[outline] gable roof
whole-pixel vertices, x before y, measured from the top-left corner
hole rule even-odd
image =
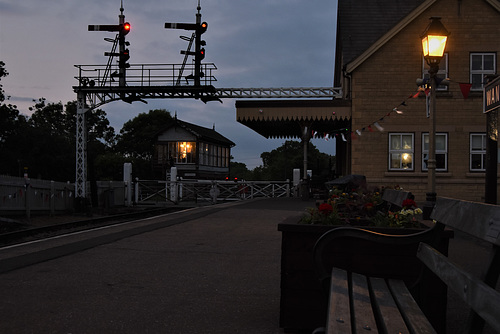
[[[339,0],[338,5],[337,52],[341,52],[335,57],[342,60],[342,64],[348,73],[354,70],[388,41],[438,0],[380,0],[376,1],[370,0]],[[500,0],[484,0],[498,11],[500,11]],[[337,68],[336,73],[341,69]]]
[[[408,24],[417,16],[437,0],[384,0],[380,1],[366,0],[339,0],[338,7],[338,25],[337,38],[340,42],[340,50],[343,62],[348,72],[353,70],[387,41]]]
[[[180,120],[175,116],[172,120],[168,122],[166,126],[160,131],[156,135],[157,137],[161,134],[165,132],[169,129],[173,127],[179,127],[189,132],[195,136],[199,140],[205,140],[212,143],[217,143],[226,145],[231,146],[235,146],[235,143],[230,140],[219,133],[213,129],[208,128],[200,126]]]

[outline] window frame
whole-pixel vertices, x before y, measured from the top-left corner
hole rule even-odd
[[[474,132],[476,133],[470,133],[469,140],[469,170],[472,172],[485,172],[486,170],[486,133]],[[482,146],[480,150],[477,150],[473,151],[472,138],[474,136],[481,136],[482,138],[481,143],[482,141]],[[478,154],[482,155],[481,156],[481,162],[482,168],[473,168],[472,161],[473,161],[472,156],[473,154],[477,155]]]
[[[448,53],[444,53],[443,58],[440,63],[440,67],[436,76],[443,79],[449,78],[448,69],[449,68],[448,63]],[[429,66],[426,62],[425,58],[422,58],[422,78],[430,80],[429,70]],[[435,89],[438,91],[448,91],[448,86],[444,85],[440,85]],[[444,69],[441,68],[441,64],[442,64],[446,65]]]
[[[389,133],[388,140],[388,167],[389,171],[414,171],[415,169],[414,156],[415,158],[415,133],[410,133],[396,132],[394,133]],[[403,140],[403,136],[411,136],[411,149],[392,149],[391,145],[392,143],[392,137],[400,135],[400,143],[402,148]],[[411,167],[405,169],[402,156],[405,153],[411,153]],[[397,168],[392,166],[393,158],[392,158],[394,154],[400,155],[399,160],[399,167]]]
[[[484,75],[492,75],[496,74],[497,69],[496,58],[496,52],[471,52],[469,58],[469,62],[470,82],[473,86],[471,87],[471,91],[482,91],[484,87]],[[473,70],[472,66],[473,64],[473,56],[482,56],[482,69],[478,70]],[[484,70],[484,56],[492,56],[493,60],[493,70]],[[474,87],[473,75],[481,74],[483,79],[481,81],[481,87]]]
[[[436,148],[436,171],[443,172],[448,172],[448,164],[449,148],[448,139],[449,141],[448,133],[440,132],[435,134],[436,137],[441,136],[445,136],[445,150],[440,150]],[[423,173],[428,171],[425,155],[428,154],[428,149],[425,149],[425,138],[429,136],[429,132],[423,132],[422,135],[422,152],[421,157],[422,169]],[[438,155],[441,155],[444,154],[444,168],[438,168]],[[437,144],[437,139],[436,142]]]

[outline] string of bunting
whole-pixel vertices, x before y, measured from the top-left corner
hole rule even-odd
[[[386,117],[390,117],[391,113],[403,114],[403,110],[398,109],[402,106],[407,106],[407,100],[417,98],[422,92],[428,96],[430,92],[430,88],[428,84],[429,78],[422,79],[422,85],[418,87],[417,91],[410,95],[398,105],[389,112],[375,121],[370,123],[364,127],[351,131],[346,127],[333,130],[327,133],[323,133],[322,137],[327,141],[331,138],[335,137],[347,142],[347,136],[349,136],[353,139],[355,139],[366,131],[373,132],[375,127],[379,131],[383,133],[384,129],[381,123],[383,123]],[[469,83],[462,83],[451,80],[448,78],[445,80],[458,84],[464,100],[468,98],[472,85]],[[437,86],[439,86],[444,79],[436,77]],[[313,138],[318,136],[318,132],[313,130],[312,134]]]

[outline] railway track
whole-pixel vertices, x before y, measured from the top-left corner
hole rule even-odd
[[[190,207],[180,207],[176,206],[167,208],[151,209],[98,217],[92,217],[80,220],[62,223],[53,224],[41,227],[25,228],[15,231],[0,234],[0,247],[8,246],[20,243],[52,237],[80,231],[93,229],[126,222],[143,218],[147,218],[162,215],[168,213],[184,210]]]

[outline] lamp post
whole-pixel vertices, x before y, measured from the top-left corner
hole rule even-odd
[[[441,22],[439,17],[430,17],[431,21],[421,36],[423,53],[424,58],[429,66],[430,83],[431,87],[430,95],[429,118],[430,123],[429,138],[429,145],[427,165],[428,171],[428,191],[426,194],[426,204],[424,207],[424,219],[428,219],[436,200],[436,187],[435,182],[436,160],[435,138],[436,128],[436,85],[437,87],[436,75],[439,70],[439,64],[444,54],[447,40],[449,33]]]

